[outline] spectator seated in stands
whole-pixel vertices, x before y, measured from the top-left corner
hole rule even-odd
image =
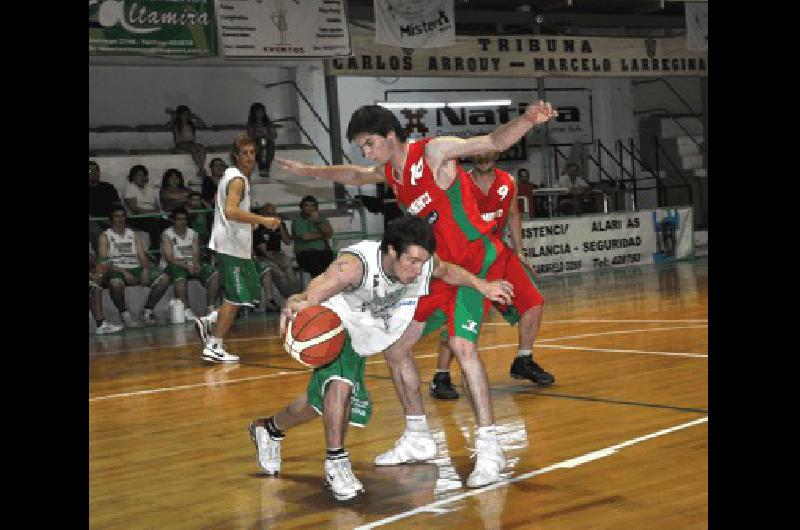
[[[102,277],[109,267],[108,262],[101,265],[97,265],[97,257],[90,243],[89,248],[89,308],[96,323],[96,328],[95,333],[98,335],[118,332],[122,330],[123,326],[113,324],[105,320],[103,311],[102,300]]]
[[[189,107],[185,105],[179,105],[174,111],[168,108],[164,111],[171,116],[166,126],[172,131],[176,150],[180,152],[188,153],[191,155],[197,169],[197,175],[201,177],[206,176],[205,163],[207,149],[204,146],[196,142],[196,135],[195,131],[196,127],[207,127],[204,121],[198,116],[190,111]]]
[[[100,168],[96,161],[89,160],[89,217],[102,217],[105,219],[109,218],[113,207],[122,205],[119,195],[115,187],[111,183],[100,181]],[[104,221],[89,221],[89,237],[90,243],[94,249],[98,249],[98,240],[99,236],[109,225]]]
[[[161,210],[157,192],[154,187],[149,185],[149,172],[144,165],[138,164],[131,167],[128,177],[128,183],[123,192],[126,208],[130,214],[160,214]],[[160,217],[150,216],[130,219],[128,224],[133,228],[147,232],[150,240],[149,248],[157,251],[160,235],[165,227],[165,221]]]
[[[153,311],[156,304],[163,296],[169,284],[169,277],[153,266],[140,236],[127,226],[127,213],[123,207],[114,207],[111,216],[111,227],[100,235],[98,253],[100,265],[108,262],[108,269],[103,278],[103,282],[109,288],[112,301],[120,313],[125,328],[138,327],[142,326],[127,310],[125,298],[125,286],[151,286],[142,315],[145,325],[152,326],[157,324]]]
[[[293,221],[291,229],[296,259],[300,268],[309,273],[312,278],[324,272],[334,259],[334,255],[328,240],[333,236],[332,228],[328,220],[322,217],[319,212],[317,199],[309,195],[302,198],[300,203],[301,215]]]
[[[188,211],[182,207],[176,207],[170,217],[174,225],[164,231],[161,238],[161,253],[162,259],[166,266],[166,272],[174,284],[175,296],[183,302],[185,319],[192,321],[196,317],[189,306],[188,293],[188,279],[198,279],[207,291],[207,299],[206,306],[208,314],[212,312],[220,289],[219,274],[211,264],[203,262],[201,258],[200,241],[198,234],[192,229],[188,227]]]
[[[211,231],[213,220],[213,213],[209,212],[199,212],[196,210],[206,210],[211,207],[203,203],[200,192],[191,191],[188,196],[187,208],[189,212],[188,217],[189,225],[198,235],[200,239],[201,256],[208,256],[208,249],[207,247]]]
[[[585,194],[590,188],[588,181],[580,173],[580,167],[578,163],[572,162],[568,162],[558,181],[558,187],[562,188],[566,188],[570,190],[570,196],[559,196],[558,210],[560,215],[564,215],[568,216],[580,213],[587,213],[592,209],[593,199],[591,195]]]
[[[206,204],[206,208],[213,208],[215,203],[218,184],[228,166],[222,158],[217,157],[212,159],[209,165],[210,169],[210,175],[204,176],[201,186],[201,198]]]
[[[534,196],[533,191],[538,187],[530,181],[530,175],[527,168],[523,167],[517,171],[517,184],[518,206],[521,217],[530,219],[534,217],[537,210],[546,211],[539,208],[536,202],[538,197]]]
[[[277,288],[285,299],[292,295],[300,292],[302,287],[292,266],[290,258],[282,251],[281,243],[288,245],[293,241],[283,220],[279,228],[272,230],[260,225],[253,234],[254,258],[258,269],[269,266],[271,278]],[[277,209],[273,203],[265,203],[256,213],[269,217],[278,216]]]
[[[187,207],[188,200],[188,196],[191,190],[186,187],[182,173],[177,169],[173,168],[169,168],[163,174],[159,196],[161,208],[165,211],[171,212],[178,207]]]
[[[277,136],[276,128],[281,126],[273,123],[266,113],[265,106],[261,103],[253,103],[250,108],[248,116],[247,127],[247,134],[256,141],[256,159],[259,170],[259,174],[263,177],[269,177],[270,166],[274,157],[275,149],[275,140]]]

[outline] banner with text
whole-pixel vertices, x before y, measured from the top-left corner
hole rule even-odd
[[[535,92],[529,89],[484,90],[452,89],[437,90],[403,90],[394,92],[390,90],[386,92],[387,102],[394,104],[408,102],[408,106],[390,108],[404,127],[407,135],[413,138],[433,136],[455,136],[465,138],[489,133],[499,126],[523,114],[528,104],[535,103],[538,98]],[[548,89],[546,97],[557,111],[557,118],[549,123],[548,137],[550,145],[571,145],[575,143],[590,143],[594,142],[591,106],[591,89]],[[512,149],[515,154],[509,160],[527,160],[524,145],[542,145],[544,128],[536,127],[527,133],[526,138]],[[478,104],[479,101],[511,100],[511,105]],[[458,105],[465,102],[470,102],[468,107]],[[443,104],[435,109],[434,104]]]
[[[639,264],[650,264],[668,260],[692,257],[693,251],[693,209],[689,207],[679,207],[566,218],[526,221],[522,222],[522,244],[527,261],[539,275],[570,272],[590,271],[601,268]]]
[[[430,48],[454,45],[455,39],[454,0],[374,0],[374,7],[376,30],[375,39],[378,43],[391,46],[414,48]]]
[[[351,51],[345,0],[218,0],[220,36],[223,52],[226,57],[282,57],[286,58],[301,57],[326,57],[349,56]]]
[[[548,77],[632,77],[707,76],[707,52],[687,50],[686,37],[664,38],[620,38],[565,36],[457,36],[455,45],[433,49],[411,49],[378,44],[371,33],[358,28],[351,28],[353,53],[351,57],[326,60],[326,72],[330,75],[369,76],[401,76]]]
[[[89,55],[128,55],[195,56],[215,56],[217,52],[214,0],[89,0]]]

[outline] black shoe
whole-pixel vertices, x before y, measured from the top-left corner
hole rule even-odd
[[[460,396],[452,384],[449,373],[437,372],[430,384],[430,395],[437,399],[456,399]]]
[[[545,371],[533,360],[531,356],[525,356],[521,357],[516,357],[510,369],[510,377],[517,379],[527,379],[541,386],[548,386],[554,383],[555,379],[553,375]]]

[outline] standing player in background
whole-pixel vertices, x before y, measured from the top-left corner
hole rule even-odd
[[[281,335],[285,330],[286,319],[292,319],[301,308],[322,304],[338,314],[345,329],[346,341],[339,356],[332,362],[316,368],[311,375],[307,390],[275,415],[253,421],[249,430],[256,447],[259,464],[266,473],[275,474],[281,470],[281,443],[287,430],[322,414],[327,452],[324,468],[326,484],[337,500],[349,500],[363,491],[363,485],[353,474],[348,453],[344,448],[344,439],[348,423],[363,428],[371,417],[371,405],[364,381],[365,358],[383,351],[398,339],[411,321],[420,296],[427,294],[432,276],[453,284],[473,286],[492,300],[510,302],[513,291],[510,284],[504,281],[487,282],[452,264],[439,260],[434,254],[436,243],[431,227],[420,218],[405,216],[390,222],[381,242],[363,241],[340,251],[336,260],[320,275],[312,279],[305,291],[288,299],[281,318]]]
[[[521,220],[517,199],[517,187],[513,177],[494,165],[499,153],[489,152],[472,157],[475,167],[469,174],[474,196],[483,219],[488,222],[495,221],[501,237],[508,221],[511,243],[515,256],[509,259],[505,277],[514,285],[515,298],[512,306],[497,306],[503,316],[512,325],[519,322],[519,349],[510,369],[511,378],[528,379],[537,384],[545,386],[554,383],[554,377],[543,369],[533,360],[532,349],[541,322],[544,300],[536,287],[533,272],[526,263],[521,240]],[[430,396],[441,399],[453,399],[459,396],[452,385],[449,369],[453,356],[448,344],[447,335],[443,333],[437,364],[437,370],[430,385]]]
[[[275,157],[275,161],[288,171],[301,176],[312,176],[350,185],[386,182],[391,186],[400,204],[411,214],[424,218],[432,225],[440,258],[454,263],[483,278],[492,279],[504,277],[505,265],[512,253],[494,234],[497,225],[483,221],[467,182],[469,178],[457,162],[460,157],[491,151],[502,151],[514,144],[534,126],[548,121],[557,115],[549,103],[539,102],[527,107],[523,115],[502,125],[488,134],[467,139],[444,137],[407,141],[404,129],[391,111],[378,105],[364,105],[353,113],[347,128],[347,140],[354,141],[365,157],[378,163],[376,167],[344,166],[316,166]],[[506,460],[497,439],[486,371],[476,347],[481,322],[487,306],[482,296],[474,289],[452,286],[436,281],[431,285],[431,294],[420,300],[412,322],[403,335],[385,354],[397,393],[406,415],[406,429],[394,448],[375,458],[375,465],[395,465],[413,461],[425,461],[436,456],[436,444],[428,428],[421,395],[419,373],[410,349],[421,337],[447,323],[451,347],[462,368],[463,381],[473,399],[477,426],[475,467],[467,482],[468,487],[478,487],[498,481]]]
[[[262,225],[269,229],[277,228],[280,223],[279,217],[264,217],[250,212],[250,188],[249,177],[255,165],[255,141],[244,133],[239,133],[234,140],[230,159],[236,164],[226,169],[217,189],[213,224],[209,248],[216,252],[216,261],[225,295],[224,303],[218,310],[195,320],[198,332],[204,344],[202,359],[214,362],[238,362],[239,357],[225,351],[223,341],[232,324],[240,306],[254,307],[261,302],[261,285],[252,257],[252,226]]]

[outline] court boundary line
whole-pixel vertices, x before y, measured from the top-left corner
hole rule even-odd
[[[367,530],[381,526],[424,513],[442,514],[441,506],[470,497],[476,496],[491,490],[507,486],[537,476],[560,469],[571,469],[590,462],[613,455],[620,450],[642,442],[708,422],[708,415],[698,419],[635,438],[556,463],[534,471],[526,473],[510,479],[503,480],[494,484],[480,488],[437,501],[382,519],[355,528],[355,530]],[[448,511],[457,510],[452,508]]]
[[[282,371],[270,374],[213,382],[205,382],[169,387],[161,387],[154,389],[146,389],[102,396],[89,397],[89,402],[134,396],[154,394],[207,386],[218,386],[242,382],[272,378],[280,375],[303,374],[313,371],[312,369],[299,369],[286,372]],[[488,346],[478,348],[479,351],[516,347],[517,343],[504,344]],[[630,332],[639,331],[649,332],[665,330],[685,329],[686,327],[678,328],[649,328],[642,330],[631,330]],[[550,346],[557,347],[561,345],[539,345],[540,342],[560,340],[564,338],[551,338],[538,341],[533,348]],[[414,358],[428,358],[437,356],[438,352],[414,355]],[[600,332],[595,335],[621,334],[629,332],[628,330],[621,330],[614,332]],[[678,355],[686,357],[695,357],[699,354],[680,354],[671,351],[671,355]],[[368,360],[366,364],[386,363],[385,358],[373,361]],[[583,334],[585,335],[565,338],[590,337],[596,334]],[[704,327],[708,326],[688,326],[688,328]],[[585,349],[589,352],[589,348],[574,347],[577,349]]]

